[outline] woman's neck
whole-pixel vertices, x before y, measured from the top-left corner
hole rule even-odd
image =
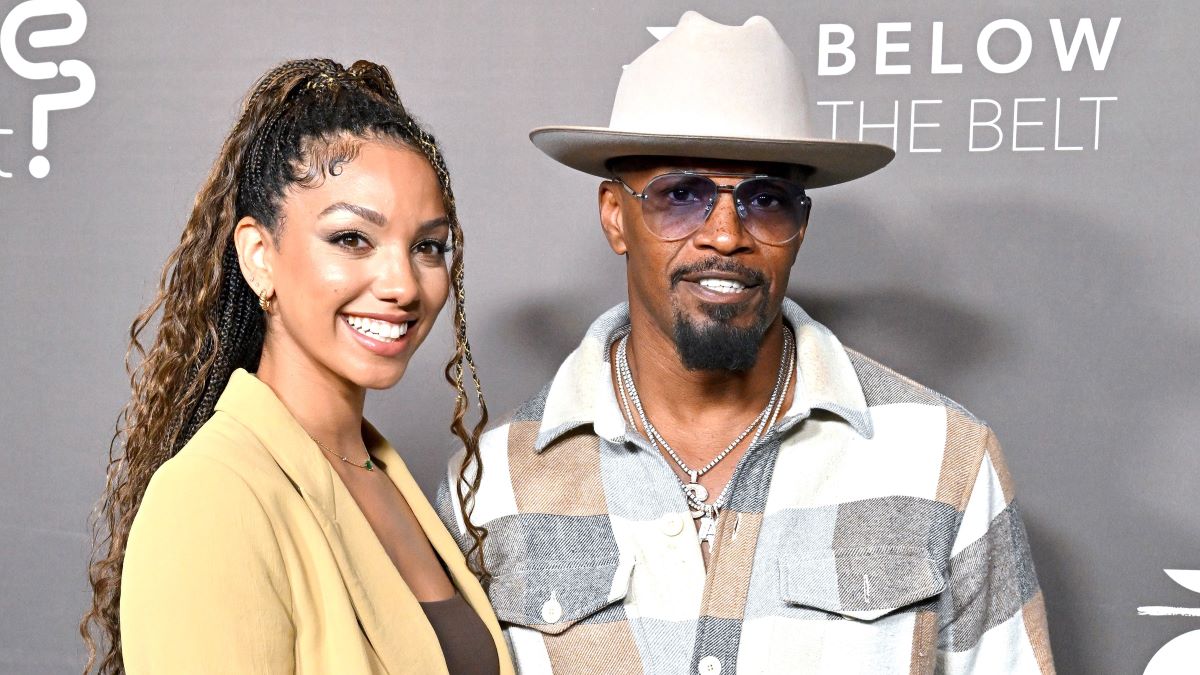
[[[344,452],[364,447],[361,430],[365,397],[365,389],[348,381],[302,355],[286,355],[287,350],[265,344],[256,376],[268,385],[308,434],[326,445]]]

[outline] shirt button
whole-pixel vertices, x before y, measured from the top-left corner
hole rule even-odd
[[[683,518],[678,514],[672,513],[666,515],[660,522],[662,532],[668,536],[676,536],[682,532],[684,523]]]
[[[542,619],[548,624],[553,624],[558,622],[562,617],[562,608],[553,592],[550,599],[544,603],[541,609],[542,615]]]
[[[699,675],[719,675],[722,667],[720,661],[717,657],[709,655],[703,658],[699,661],[698,668]]]

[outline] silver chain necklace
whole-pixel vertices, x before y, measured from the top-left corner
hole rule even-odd
[[[780,366],[771,396],[766,406],[744,431],[702,468],[694,470],[684,462],[648,418],[641,403],[628,362],[627,354],[628,332],[623,336],[617,346],[616,363],[620,394],[625,413],[631,424],[635,419],[629,403],[631,399],[653,448],[663,448],[689,478],[689,484],[679,480],[692,517],[700,519],[699,538],[711,545],[716,532],[716,520],[723,505],[732,482],[728,482],[716,500],[708,504],[709,491],[698,482],[699,477],[711,470],[745,439],[754,430],[748,450],[757,444],[764,430],[772,428],[781,411],[795,366],[794,338],[785,324]]]

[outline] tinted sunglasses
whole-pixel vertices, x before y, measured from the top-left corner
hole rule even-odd
[[[663,240],[672,241],[688,237],[700,228],[712,212],[720,192],[730,192],[742,226],[756,239],[767,244],[784,244],[796,238],[807,224],[812,202],[799,183],[782,178],[756,174],[730,174],[711,172],[677,171],[659,175],[650,180],[640,194],[616,175],[612,179],[641,201],[644,222],[652,233]],[[719,184],[712,177],[742,178],[736,185]]]

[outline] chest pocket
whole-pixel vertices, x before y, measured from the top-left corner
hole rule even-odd
[[[566,561],[557,559],[529,559],[517,568],[497,570],[488,591],[495,613],[501,622],[530,628],[551,635],[557,635],[579,622],[590,618],[603,619],[606,612],[623,612],[622,602],[628,593],[633,566],[633,559],[607,558],[606,559]]]
[[[850,549],[825,557],[795,560],[784,559],[779,562],[780,588],[781,599],[788,604],[811,608],[861,621],[873,621],[897,610],[939,595],[947,586],[940,562],[931,558],[924,550],[906,550]]]

